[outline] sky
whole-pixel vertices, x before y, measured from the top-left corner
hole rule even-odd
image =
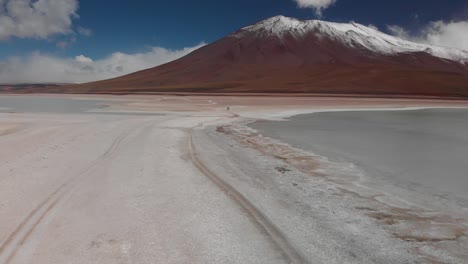
[[[0,83],[34,83],[45,82],[78,83],[110,78],[162,64],[181,57],[202,46],[221,38],[238,29],[275,15],[282,15],[303,19],[316,19],[347,23],[351,21],[373,26],[384,32],[414,41],[468,50],[468,0],[397,0],[387,1],[365,0],[254,0],[221,1],[217,0],[170,0],[0,0]]]

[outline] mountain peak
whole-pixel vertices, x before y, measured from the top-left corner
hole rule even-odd
[[[426,44],[417,43],[386,34],[371,26],[366,26],[355,22],[345,23],[340,23],[317,20],[302,20],[279,15],[261,21],[255,24],[243,28],[228,37],[241,38],[247,37],[260,38],[278,38],[282,40],[287,36],[296,39],[303,39],[311,35],[321,38],[326,38],[352,48],[363,50],[367,50],[373,53],[384,55],[395,55],[405,53],[423,52],[439,58],[455,61],[465,64],[468,64],[468,52],[466,51],[453,48],[434,46]]]
[[[275,16],[261,21],[253,25],[248,26],[243,28],[236,33],[240,33],[239,37],[240,36],[244,35],[241,33],[256,32],[260,35],[266,36],[269,35],[281,36],[282,34],[290,31],[295,28],[299,28],[303,22],[297,19],[287,17],[281,15]]]
[[[272,25],[288,25],[292,26],[301,22],[299,19],[288,17],[282,15],[278,15],[261,21],[255,24]]]

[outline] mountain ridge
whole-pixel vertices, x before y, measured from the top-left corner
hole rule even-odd
[[[349,45],[353,46],[352,40],[357,41],[357,38],[349,35],[355,34],[359,37],[364,37],[369,42],[365,43],[362,39],[356,43],[372,51],[384,54],[393,54],[405,52],[424,52],[440,58],[456,61],[464,64],[468,63],[468,51],[454,48],[438,46],[420,43],[402,39],[382,32],[375,28],[354,22],[346,23],[341,23],[318,20],[301,20],[280,15],[259,22],[241,29],[228,36],[236,37],[243,34],[245,31],[250,32],[262,32],[280,36],[287,34],[299,35],[301,37],[311,32],[315,34],[320,33],[332,37]]]
[[[295,93],[346,94],[388,96],[413,96],[468,97],[468,52],[414,43],[394,37],[359,24],[344,24],[314,20],[303,21],[281,16],[277,16],[243,28],[221,39],[203,47],[179,59],[160,66],[112,79],[79,85],[67,86],[51,90],[53,92],[92,93],[150,93],[156,92],[219,93]]]

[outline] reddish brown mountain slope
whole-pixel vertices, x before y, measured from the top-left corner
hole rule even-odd
[[[114,79],[50,90],[80,93],[100,93],[203,92],[218,93],[235,92],[258,93],[270,92],[279,93],[307,93],[434,96],[468,97],[468,53],[463,51],[423,45],[402,40],[358,24],[341,24],[318,21],[303,21],[282,17],[275,17],[245,28],[182,58],[167,64]]]

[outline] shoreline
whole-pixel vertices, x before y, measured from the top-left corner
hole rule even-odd
[[[323,263],[373,263],[377,261],[390,262],[420,262],[426,258],[415,252],[411,245],[394,238],[370,218],[353,207],[360,206],[371,206],[364,197],[359,197],[350,192],[343,193],[341,189],[317,175],[311,176],[288,163],[286,157],[273,157],[249,145],[245,142],[241,143],[235,139],[221,134],[212,127],[208,127],[195,133],[195,142],[201,159],[213,171],[246,197],[250,201],[276,226],[285,234],[287,239],[294,248],[308,259]],[[343,197],[349,202],[343,203]]]
[[[264,137],[269,137],[264,135],[263,135],[255,128],[250,125],[253,124],[266,121],[272,123],[280,121],[288,122],[290,119],[321,113],[353,112],[393,112],[408,111],[431,110],[446,110],[463,109],[468,110],[468,107],[449,107],[445,106],[443,107],[410,107],[388,108],[371,108],[327,109],[312,111],[307,111],[309,110],[295,112],[294,114],[290,113],[281,113],[281,115],[273,115],[274,117],[266,120],[262,119],[246,120],[241,124],[249,129],[250,129]],[[332,163],[329,158],[322,154],[316,153],[310,149],[305,149],[273,137],[273,140],[292,148],[299,148],[301,151],[310,153],[313,156],[321,157],[325,162]],[[361,173],[360,168],[356,167],[354,169],[356,173],[362,174],[361,181],[364,185],[357,187],[368,188],[374,188],[377,183],[371,184],[370,178],[375,178],[368,175],[370,173],[363,171]],[[347,163],[352,166],[356,166],[352,162],[347,159],[338,161],[335,158],[333,163],[338,162],[343,162],[343,166]],[[414,203],[414,201],[403,201],[409,205],[416,205],[420,207],[424,207],[423,204]],[[467,205],[468,205],[468,197],[463,197],[455,195]],[[404,204],[395,203],[396,206],[403,206]],[[386,183],[380,178],[381,184]],[[463,207],[468,212],[468,207]],[[423,187],[420,191],[424,191]],[[357,181],[356,184],[360,184]],[[382,188],[380,191],[384,191]]]
[[[324,162],[331,163],[328,157],[315,153],[311,150],[309,150],[296,146],[274,137],[270,137],[260,133],[260,131],[250,125],[259,122],[276,122],[281,121],[286,122],[291,121],[288,119],[292,118],[320,113],[348,112],[377,112],[408,111],[429,110],[438,109],[436,110],[468,109],[467,107],[407,107],[405,108],[379,108],[357,109],[332,109],[313,111],[306,111],[295,114],[284,114],[282,113],[279,119],[275,114],[274,118],[268,119],[249,119],[243,120],[238,122],[239,125],[245,129],[250,130],[254,133],[260,135],[260,137],[267,138],[271,139],[273,141],[278,142],[278,145],[283,145],[304,152],[310,153],[311,156],[315,156],[320,158],[324,160]],[[371,188],[371,185],[363,185],[359,187],[367,188]],[[413,203],[407,200],[408,205]],[[466,198],[458,197],[467,201]],[[419,203],[418,206],[425,207]],[[464,207],[468,211],[468,207]],[[368,176],[363,177],[368,179]],[[333,161],[334,163],[339,161]]]
[[[440,96],[426,96],[398,94],[357,94],[335,93],[310,93],[298,92],[294,93],[282,92],[264,92],[262,93],[250,92],[174,92],[124,92],[94,93],[71,93],[49,92],[28,92],[20,93],[1,91],[0,89],[0,96],[20,95],[29,96],[27,95],[36,96],[55,96],[53,95],[62,96],[103,96],[107,97],[112,96],[120,97],[137,96],[168,96],[191,97],[203,97],[207,96],[212,97],[224,97],[228,96],[247,97],[259,97],[282,98],[287,97],[296,98],[300,97],[319,98],[334,98],[338,99],[343,98],[380,99],[387,100],[397,99],[406,100],[433,100],[458,101],[467,101],[468,98],[463,96],[444,97]]]
[[[416,255],[425,257],[427,261],[434,262],[441,261],[445,263],[463,263],[467,255],[462,249],[468,245],[466,238],[468,234],[468,212],[465,207],[465,213],[453,215],[442,211],[434,211],[423,207],[408,200],[397,202],[400,198],[388,193],[373,189],[372,185],[368,185],[360,179],[347,180],[343,181],[348,171],[336,171],[337,165],[342,166],[343,164],[335,164],[326,158],[305,150],[295,148],[286,143],[261,135],[255,130],[248,126],[249,123],[256,122],[262,119],[240,119],[227,125],[217,126],[208,126],[206,130],[215,129],[217,133],[221,133],[237,142],[240,147],[246,147],[258,152],[257,159],[261,159],[267,156],[287,165],[274,168],[284,175],[288,173],[293,169],[304,173],[314,179],[319,178],[324,179],[336,188],[341,196],[357,196],[362,202],[353,205],[361,216],[366,216],[374,221],[377,226],[387,231],[391,236],[412,248]],[[450,109],[450,107],[409,107],[405,108],[357,109],[359,111],[393,111],[429,109]],[[303,113],[300,114],[311,114],[319,112],[348,111],[355,111],[356,109],[329,109]],[[290,115],[281,112],[282,120]],[[278,120],[278,115],[274,113],[274,120]],[[304,166],[304,162],[308,164]]]

